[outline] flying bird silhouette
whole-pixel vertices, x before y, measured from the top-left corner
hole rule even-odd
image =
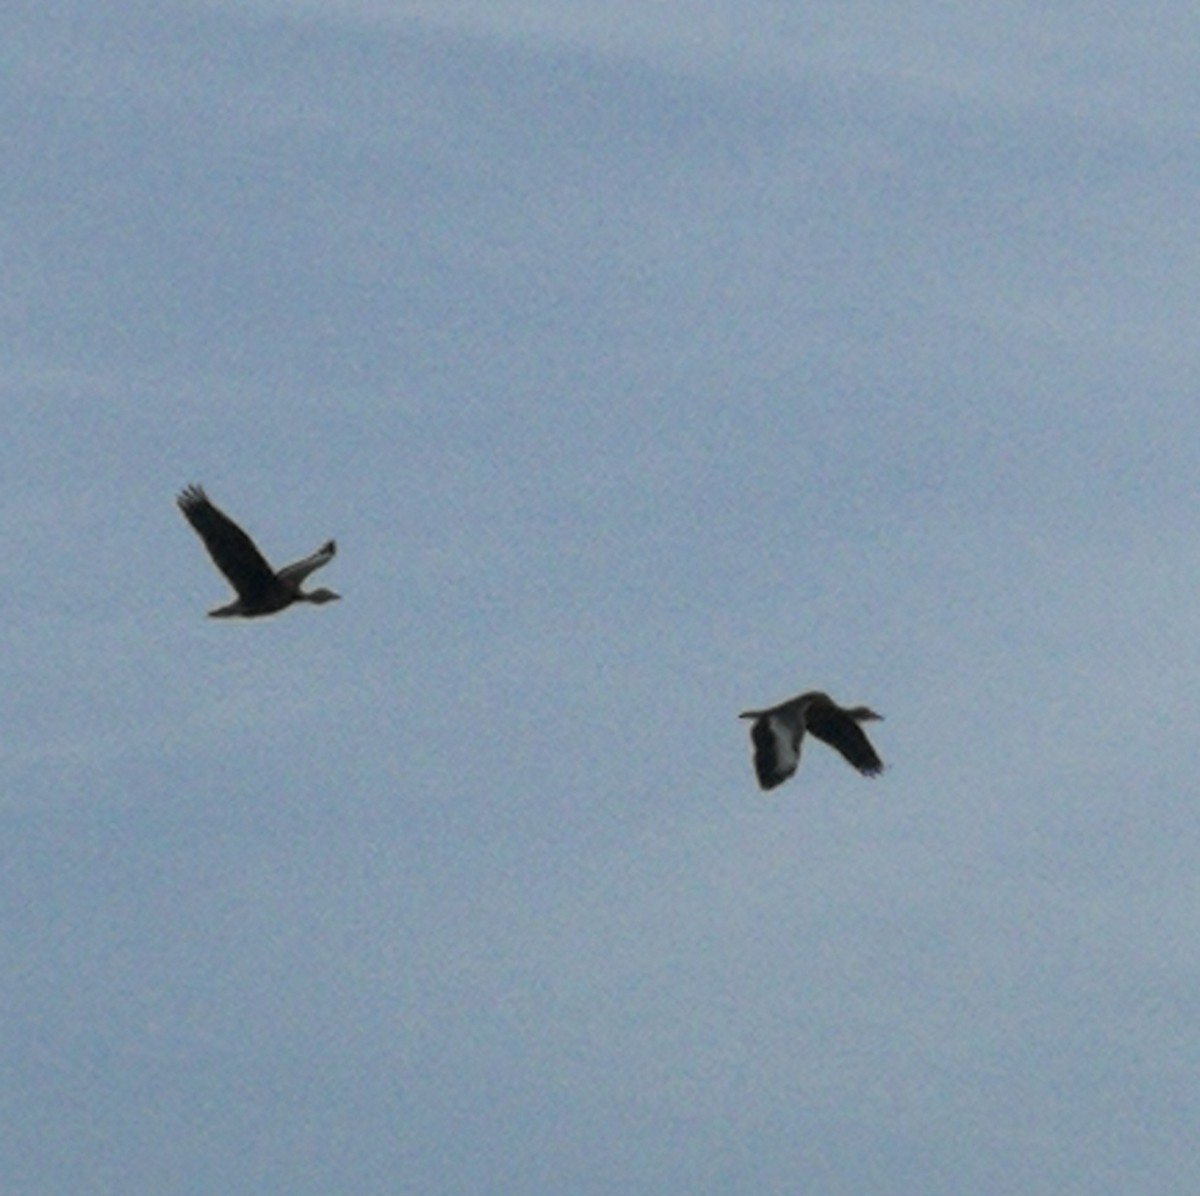
[[[754,748],[754,766],[761,789],[768,790],[775,788],[794,774],[799,763],[802,743],[806,731],[833,747],[858,771],[871,777],[883,770],[883,764],[859,723],[883,718],[867,707],[842,708],[823,692],[811,691],[767,709],[743,712],[739,718],[752,719],[751,736]]]
[[[310,556],[274,571],[248,535],[212,503],[199,485],[189,485],[178,495],[177,504],[189,522],[202,539],[213,561],[238,594],[235,601],[207,612],[213,617],[257,617],[275,613],[297,602],[323,604],[337,599],[341,596],[323,587],[306,593],[300,586],[311,573],[329,563],[337,551],[332,539]]]

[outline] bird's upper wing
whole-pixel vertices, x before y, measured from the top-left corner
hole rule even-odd
[[[311,573],[329,563],[336,553],[336,542],[330,539],[317,552],[301,560],[281,567],[278,573],[279,580],[289,586],[299,586]]]
[[[803,730],[796,726],[790,726],[783,720],[767,714],[758,718],[751,726],[751,736],[755,751],[754,758],[755,771],[761,787],[766,790],[776,787],[795,773],[799,762]]]
[[[212,559],[243,600],[252,600],[262,597],[279,584],[275,574],[266,560],[248,535],[224,513],[214,506],[199,486],[189,486],[179,496],[177,502],[182,512],[202,539]]]
[[[815,736],[836,749],[851,765],[866,775],[874,775],[882,771],[883,763],[858,723],[843,711],[831,705],[820,704],[811,706],[806,713],[806,728]]]

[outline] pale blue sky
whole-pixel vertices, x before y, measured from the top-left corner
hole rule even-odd
[[[980,5],[631,4],[489,3],[134,4],[71,0],[7,17],[0,110],[6,154],[0,205],[4,333],[2,790],[0,1188],[17,1196],[436,1194],[1171,1196],[1200,1187],[1198,1002],[1197,593],[1200,20],[1190,6]],[[228,592],[172,501],[197,481],[281,563],[336,535],[340,554],[320,578],[346,600],[252,624],[205,620]],[[867,782],[819,745],[772,797],[755,788],[741,710],[812,687],[884,712],[872,735],[889,770]]]

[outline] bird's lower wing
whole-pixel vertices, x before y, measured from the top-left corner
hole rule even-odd
[[[840,712],[813,709],[808,712],[807,728],[812,734],[835,749],[854,767],[865,775],[874,775],[882,771],[883,763],[864,732],[854,719]]]
[[[278,584],[273,570],[251,539],[237,524],[212,504],[199,488],[189,488],[178,498],[180,509],[201,538],[215,564],[242,598],[253,599],[269,591]]]

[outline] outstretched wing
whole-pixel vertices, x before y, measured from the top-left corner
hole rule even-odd
[[[330,539],[317,552],[301,560],[282,567],[278,572],[278,579],[290,588],[298,587],[311,573],[329,563],[336,553],[336,542]]]
[[[807,711],[805,721],[807,729],[814,735],[837,750],[851,765],[865,775],[876,775],[882,771],[883,763],[857,721],[848,714],[835,706],[823,704],[813,704]]]
[[[227,516],[212,504],[201,487],[192,485],[183,490],[177,500],[180,509],[203,541],[215,564],[228,580],[243,601],[250,602],[260,601],[278,586],[278,579],[266,560],[246,533]]]
[[[754,747],[754,765],[760,787],[765,790],[773,789],[793,775],[798,767],[803,733],[802,729],[783,720],[768,714],[760,717],[751,725],[751,736]]]

